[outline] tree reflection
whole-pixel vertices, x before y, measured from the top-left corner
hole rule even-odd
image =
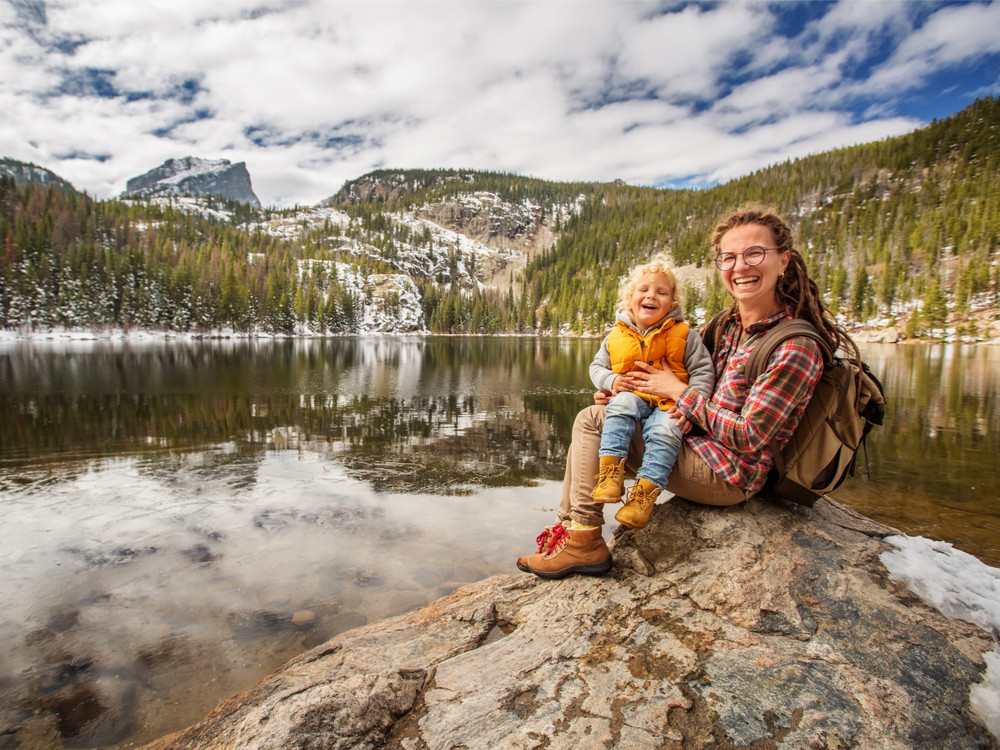
[[[1,359],[7,384],[0,402],[5,418],[0,426],[3,465],[7,474],[41,463],[163,451],[209,450],[230,443],[239,455],[275,448],[319,450],[345,463],[352,471],[391,489],[426,492],[462,492],[473,486],[518,485],[539,478],[561,478],[573,416],[589,397],[586,369],[589,359],[589,342],[536,341],[532,339],[426,339],[291,341],[267,344],[124,347],[74,351],[28,347],[8,351]]]
[[[270,450],[309,449],[344,464],[353,475],[387,491],[463,494],[481,486],[522,485],[540,478],[561,479],[574,418],[592,392],[587,372],[595,340],[530,338],[378,337],[333,339],[76,346],[22,345],[0,351],[0,483],[26,482],[29,467],[122,455],[206,452],[219,472],[227,461],[240,461],[245,481],[254,481],[246,465]],[[944,506],[981,530],[985,541],[976,553],[1000,559],[1000,479],[993,468],[1000,458],[1000,432],[997,428],[1000,352],[989,347],[868,345],[864,353],[885,385],[889,406],[886,424],[872,433],[867,460],[872,479],[865,478],[863,456],[858,477],[836,493],[837,498],[888,524],[949,540],[949,533],[935,526]]]

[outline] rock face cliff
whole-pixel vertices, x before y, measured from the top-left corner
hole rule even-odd
[[[253,191],[249,173],[244,162],[233,164],[227,160],[209,160],[192,157],[178,159],[169,159],[161,165],[140,176],[130,179],[123,197],[151,196],[178,196],[182,195],[209,196],[246,203],[260,209],[260,201]]]
[[[881,538],[894,532],[826,499],[810,510],[755,501],[735,509],[708,508],[677,500],[657,507],[650,525],[642,532],[623,531],[614,541],[615,568],[608,577],[543,581],[525,573],[500,576],[466,587],[414,613],[347,632],[296,659],[252,689],[223,703],[200,724],[147,746],[156,750],[235,748],[402,748],[409,750],[472,748],[993,748],[999,745],[969,707],[969,686],[982,680],[983,653],[993,649],[992,637],[977,626],[947,617],[915,597],[904,584],[890,579],[878,556],[890,546]]]

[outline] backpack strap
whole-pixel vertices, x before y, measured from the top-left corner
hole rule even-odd
[[[801,319],[786,318],[767,331],[755,345],[743,366],[744,376],[748,383],[754,383],[762,373],[770,356],[779,344],[795,336],[802,336],[810,338],[818,344],[825,367],[830,367],[835,361],[834,354],[829,345],[810,322]],[[842,417],[847,403],[848,389],[844,388],[840,393],[840,397],[833,420],[839,422]],[[776,456],[779,452],[776,445],[771,445]]]
[[[748,382],[756,381],[765,368],[767,361],[779,344],[790,338],[797,336],[804,336],[812,339],[818,343],[825,366],[833,362],[833,353],[828,345],[812,324],[805,320],[793,318],[786,318],[767,331],[754,346],[743,367],[744,375]]]

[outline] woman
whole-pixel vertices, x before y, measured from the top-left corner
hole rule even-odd
[[[806,337],[793,337],[778,345],[757,382],[747,384],[740,369],[760,336],[787,317],[804,318],[816,328],[834,351],[850,342],[845,331],[832,320],[814,282],[809,278],[802,255],[794,248],[791,228],[779,214],[765,206],[747,206],[734,212],[716,227],[712,240],[716,265],[733,301],[728,319],[718,328],[715,342],[707,342],[712,350],[717,386],[710,399],[685,385],[669,368],[657,369],[638,361],[621,387],[675,400],[675,410],[695,431],[686,435],[665,489],[670,493],[703,504],[723,506],[741,503],[761,490],[773,461],[769,446],[773,439],[782,446],[790,437],[823,371],[822,355],[816,342]],[[572,573],[600,575],[611,569],[611,556],[601,534],[604,507],[593,500],[592,493],[598,469],[598,452],[604,418],[604,406],[612,394],[600,391],[594,395],[596,404],[583,410],[575,421],[557,523],[537,537],[538,553],[517,559],[519,569],[547,578],[560,578]],[[642,456],[641,435],[632,440],[627,466],[634,471]],[[631,513],[648,518],[653,502],[644,502]]]

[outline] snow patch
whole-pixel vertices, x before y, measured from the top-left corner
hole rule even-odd
[[[995,642],[1000,634],[1000,569],[988,566],[973,556],[955,548],[950,543],[895,534],[884,540],[896,548],[881,554],[880,559],[894,579],[904,581],[923,600],[948,616],[978,625],[993,634]],[[983,681],[970,688],[970,703],[973,710],[993,735],[1000,740],[1000,643],[984,655],[987,666]]]

